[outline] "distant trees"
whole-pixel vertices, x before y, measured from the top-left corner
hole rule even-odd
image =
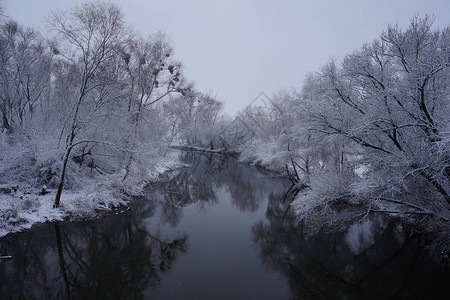
[[[40,101],[49,87],[50,71],[52,56],[46,48],[40,35],[32,29],[25,29],[16,22],[12,20],[5,20],[0,27],[0,61],[1,75],[0,99],[1,127],[5,131],[10,132],[30,121],[41,102]]]
[[[199,92],[189,92],[172,99],[164,104],[165,114],[172,120],[174,128],[179,134],[179,138],[185,143],[194,146],[208,147],[214,149],[216,140],[219,134],[219,128],[216,123],[220,118],[223,111],[223,103],[210,95]],[[218,146],[216,142],[216,147]]]

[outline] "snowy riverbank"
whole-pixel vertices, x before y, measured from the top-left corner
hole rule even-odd
[[[83,181],[83,184],[71,190],[64,190],[60,207],[58,208],[53,208],[56,189],[47,189],[43,195],[42,189],[19,184],[14,186],[6,184],[0,185],[0,238],[8,234],[30,228],[37,223],[56,221],[67,219],[72,220],[93,219],[103,215],[119,207],[128,205],[132,196],[138,196],[142,190],[149,182],[157,181],[160,175],[165,172],[183,166],[175,157],[166,157],[158,160],[155,164],[153,169],[149,171],[146,179],[132,185],[125,185],[121,181],[121,176],[104,176],[98,175],[93,178]]]

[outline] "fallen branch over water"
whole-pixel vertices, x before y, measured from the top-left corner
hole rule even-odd
[[[406,206],[415,210],[401,211],[396,210],[378,209],[374,209],[370,208],[365,212],[356,217],[362,216],[366,216],[371,213],[382,213],[402,215],[408,214],[417,215],[426,215],[438,218],[445,222],[449,222],[450,219],[444,216],[430,210],[411,203],[389,198],[380,198],[376,199]]]
[[[225,149],[213,149],[203,148],[190,146],[176,145],[172,145],[174,146],[170,146],[170,148],[174,149],[190,151],[204,152],[209,153],[223,154],[230,155],[237,155],[237,153],[232,151],[229,151]]]

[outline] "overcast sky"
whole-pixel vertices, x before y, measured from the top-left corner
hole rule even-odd
[[[331,0],[249,1],[240,0],[216,1],[198,0],[194,1],[158,0],[115,0],[114,2],[124,11],[126,22],[136,28],[142,33],[152,33],[162,28],[171,38],[176,58],[184,64],[187,78],[195,82],[198,90],[210,92],[219,99],[225,101],[226,112],[233,113],[242,109],[262,91],[270,94],[281,88],[300,87],[307,72],[316,71],[331,59],[341,59],[347,54],[378,37],[388,24],[397,24],[403,28],[407,27],[409,21],[417,12],[421,15],[427,13],[436,15],[435,27],[443,28],[450,25],[450,0],[374,0],[370,1],[356,0]],[[67,0],[0,0],[8,15],[27,26],[45,29],[45,18],[52,9],[66,9],[85,1]]]

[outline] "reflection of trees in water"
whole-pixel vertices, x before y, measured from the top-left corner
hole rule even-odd
[[[199,155],[194,155],[187,153],[182,156],[182,161],[186,162],[186,160],[192,161],[193,165],[189,168],[179,170],[168,175],[168,177],[157,185],[151,187],[152,195],[158,197],[161,205],[163,222],[168,223],[172,226],[177,226],[183,215],[183,208],[193,205],[195,205],[201,210],[206,210],[206,207],[214,205],[218,202],[214,184],[215,182],[213,175],[206,172],[204,168],[205,163],[199,160]]]
[[[41,230],[21,233],[26,236],[19,239],[9,238],[2,245],[2,252],[13,253],[14,259],[0,265],[0,276],[2,280],[0,294],[15,299],[141,299],[145,289],[159,284],[161,272],[168,271],[180,251],[184,251],[186,238],[182,237],[167,241],[148,232],[142,221],[153,214],[154,209],[148,205],[134,212],[105,218],[99,221],[42,225]]]
[[[403,229],[396,221],[383,218],[375,218],[351,225],[345,230],[329,232],[322,230],[317,234],[306,239],[304,233],[305,227],[303,223],[297,222],[290,212],[283,218],[286,208],[281,197],[271,197],[266,214],[268,222],[260,222],[253,227],[253,240],[259,247],[262,260],[269,268],[279,271],[289,279],[292,299],[384,299],[388,298],[397,299],[411,298],[430,299],[443,299],[450,292],[448,284],[450,277],[449,271],[443,272],[424,252],[421,242]]]
[[[190,165],[190,167],[170,174],[168,178],[161,183],[158,188],[161,197],[164,217],[168,223],[174,226],[179,222],[182,215],[182,208],[188,206],[195,204],[200,210],[206,210],[206,208],[218,203],[218,198],[216,193],[221,187],[226,187],[230,193],[233,205],[242,211],[256,211],[260,203],[272,190],[281,191],[285,189],[284,185],[273,182],[274,180],[261,175],[256,169],[237,162],[232,158],[226,156],[214,154],[205,154],[189,152],[182,152],[181,157],[181,161]]]
[[[261,180],[257,180],[255,177],[256,173],[254,169],[244,166],[241,164],[236,164],[236,166],[228,171],[228,177],[229,183],[228,185],[230,193],[232,197],[232,201],[233,205],[242,211],[250,211],[252,212],[257,210],[262,199],[264,199],[264,192],[261,188]]]

